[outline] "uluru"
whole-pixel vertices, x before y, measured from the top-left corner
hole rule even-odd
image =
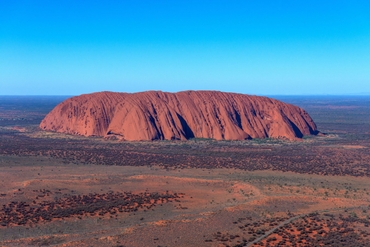
[[[128,141],[155,140],[185,140],[193,138],[209,138],[217,140],[242,140],[256,138],[275,138],[292,140],[300,138],[306,135],[314,135],[318,133],[316,125],[308,113],[299,107],[266,97],[215,91],[185,91],[173,93],[158,91],[145,91],[147,92],[131,93],[100,92],[71,97],[58,105],[49,113],[45,117],[39,125],[42,130],[86,136],[114,137]]]

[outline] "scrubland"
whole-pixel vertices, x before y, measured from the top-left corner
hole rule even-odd
[[[87,138],[40,131],[34,123],[44,115],[42,106],[34,108],[29,115],[22,109],[22,118],[14,118],[19,114],[16,107],[2,111],[0,129],[0,245],[5,246],[237,246],[370,246],[370,125],[370,106],[368,98],[316,99],[309,98],[285,98],[307,110],[325,135],[308,137],[294,142],[270,139],[239,141],[216,141],[208,139],[194,139],[187,141],[127,142],[97,138]]]

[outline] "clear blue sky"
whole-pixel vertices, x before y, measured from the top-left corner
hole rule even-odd
[[[287,0],[255,1],[250,0],[234,1],[230,0],[220,1],[171,1],[154,0],[150,1],[78,1],[74,0],[52,1],[0,0],[0,95],[74,95],[99,91],[116,91],[133,92],[147,90],[175,91],[207,89],[265,95],[282,94],[343,94],[370,93],[370,1],[342,0],[314,1]]]

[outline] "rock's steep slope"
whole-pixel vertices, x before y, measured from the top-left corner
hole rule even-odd
[[[103,92],[77,96],[66,100],[54,108],[43,120],[40,125],[40,129],[87,136],[117,136],[125,140],[154,140],[161,139],[172,140],[176,139],[183,140],[195,137],[202,138],[212,138],[218,140],[242,140],[250,138],[263,138],[267,137],[292,139],[300,138],[304,135],[316,134],[318,132],[315,124],[309,115],[301,108],[272,99],[264,97],[214,91],[187,91],[175,93],[169,93],[158,91],[148,91],[134,94],[123,93]]]

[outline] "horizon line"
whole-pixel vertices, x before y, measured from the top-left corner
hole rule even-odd
[[[370,92],[368,93],[357,93],[337,94],[255,94],[251,93],[251,94],[247,93],[239,93],[241,94],[251,95],[262,96],[370,96]],[[0,94],[0,97],[8,97],[6,96],[12,97],[10,96],[18,97],[25,96],[23,97],[30,96],[38,97],[44,96],[42,97],[51,96],[49,97],[56,96],[67,97],[79,96],[79,95],[96,93],[98,92],[90,92],[92,93],[72,94]],[[121,92],[109,91],[105,91],[106,92],[125,93],[137,93],[144,92],[146,91],[134,92]],[[220,91],[218,90],[183,90],[186,91]],[[162,90],[146,90],[149,91],[160,91]],[[232,93],[238,93],[240,92],[229,92]],[[169,92],[172,93],[177,93],[175,92]],[[98,91],[100,92],[104,92],[104,91]],[[182,91],[178,91],[176,92],[180,92]]]

